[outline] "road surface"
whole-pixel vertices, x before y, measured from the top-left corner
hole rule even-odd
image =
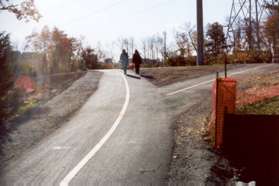
[[[214,75],[207,76],[178,83],[161,88],[157,88],[145,80],[130,76],[126,77],[118,70],[107,70],[100,81],[98,90],[92,95],[84,106],[66,123],[60,128],[42,141],[26,154],[3,169],[1,173],[0,185],[123,185],[167,185],[168,171],[173,143],[172,124],[177,114],[181,113],[185,109],[193,105],[204,96],[208,96],[212,80]],[[236,74],[259,70],[258,65],[231,72]]]
[[[3,170],[0,185],[109,185],[120,185],[149,184],[160,185],[166,181],[172,146],[172,138],[171,123],[166,111],[166,108],[157,89],[152,85],[146,81],[131,77],[124,77],[119,70],[113,70],[109,71],[104,71],[104,75],[100,81],[98,90],[94,94],[75,116],[54,133],[38,144],[29,152]],[[66,181],[65,179],[78,164],[96,147],[105,136],[109,136],[98,152],[88,159],[85,165]],[[116,128],[111,135],[107,135],[114,125]]]

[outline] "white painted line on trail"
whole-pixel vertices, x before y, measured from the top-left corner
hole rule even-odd
[[[165,95],[168,96],[172,96],[182,92],[185,92],[186,91],[202,85],[208,84],[215,81],[215,79],[211,79],[211,80],[201,82],[197,84],[193,85],[192,86],[177,90],[173,92],[171,92]],[[255,68],[247,69],[245,70],[232,73],[229,75],[236,75],[251,71],[255,70],[261,67],[253,67]]]
[[[192,86],[181,89],[167,94],[167,96],[170,96],[175,95],[181,92],[185,92],[184,91],[192,89],[201,85],[207,84],[212,82],[215,80],[213,79],[211,80],[205,81],[194,85]]]
[[[262,66],[258,66],[250,69],[247,69],[245,70],[232,73],[229,75],[236,75],[240,74],[251,71],[258,69],[258,68],[262,68]]]
[[[126,96],[124,104],[120,113],[118,117],[115,121],[110,129],[106,134],[94,147],[76,166],[72,169],[60,183],[60,186],[68,186],[70,182],[78,173],[86,164],[101,148],[111,136],[118,126],[120,122],[124,116],[127,110],[129,104],[130,98],[130,91],[128,83],[126,78],[122,73],[122,77],[125,83],[126,91]]]
[[[56,146],[51,149],[55,150],[67,150],[71,148],[70,146]]]

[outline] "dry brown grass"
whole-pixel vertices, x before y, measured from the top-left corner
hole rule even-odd
[[[279,69],[274,69],[274,70],[268,73],[262,74],[254,74],[250,76],[242,77],[238,79],[239,85],[237,99],[237,105],[240,107],[246,105],[252,104],[263,100],[273,98],[271,97],[279,96]]]
[[[207,66],[196,66],[176,67],[167,67],[149,68],[145,68],[141,70],[141,75],[146,78],[150,80],[153,84],[160,87],[172,84],[178,82],[196,78],[206,75],[212,74],[218,72],[223,71],[224,67],[223,65],[209,65]],[[239,65],[235,65],[233,66],[228,66],[228,69],[234,69],[232,68],[242,67]]]

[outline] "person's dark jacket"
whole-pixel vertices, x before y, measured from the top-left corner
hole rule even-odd
[[[132,61],[136,66],[140,65],[142,63],[142,59],[139,53],[137,52],[135,52],[133,56]]]

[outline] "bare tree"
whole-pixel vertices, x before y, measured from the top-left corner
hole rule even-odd
[[[106,57],[106,56],[101,43],[99,41],[95,50],[97,55],[98,61],[100,61],[104,62]]]
[[[188,33],[189,37],[191,41],[191,44],[194,49],[196,52],[197,54],[197,31],[193,30],[190,30]]]
[[[156,37],[155,35],[156,40],[155,38],[155,45],[156,55],[156,59],[159,59],[163,57],[164,55],[164,39],[159,33]]]
[[[20,2],[22,3],[15,3],[19,1],[7,0],[0,0],[0,10],[5,11],[12,12],[10,13],[14,13],[18,20],[22,20],[23,19],[28,21],[28,20],[32,19],[37,21],[41,18],[41,14],[38,11],[34,3],[34,0],[24,0]]]
[[[129,40],[129,47],[130,51],[128,51],[128,53],[131,57],[132,56],[135,48],[135,42],[133,37],[130,37]],[[130,53],[129,54],[129,52],[130,52]]]
[[[147,43],[145,39],[143,39],[142,42],[142,47],[144,62],[146,60],[147,56]]]
[[[274,53],[279,52],[277,51],[278,49],[277,47],[279,43],[278,39],[279,41],[279,6],[277,6],[278,10],[277,8],[278,11],[275,10],[277,9],[273,9],[273,13],[268,17],[264,27],[264,30],[265,36],[268,42],[269,50],[274,56]],[[277,7],[272,7],[275,8]]]
[[[162,35],[158,34],[155,34],[149,37],[145,37],[147,38],[142,39],[141,44],[142,49],[144,58],[147,59],[157,60],[161,59],[164,55],[164,39]]]
[[[148,40],[148,45],[149,53],[149,57],[150,59],[154,59],[155,58],[155,54],[154,49],[155,41],[154,37],[150,37]]]
[[[192,51],[194,47],[192,45],[192,32],[191,34],[192,30],[191,25],[188,23],[185,24],[185,25],[178,30],[175,31],[175,38],[176,44],[180,53],[180,55],[184,57],[193,55],[192,54]]]
[[[119,38],[117,41],[117,44],[120,50],[125,49],[129,55],[130,47],[130,43],[128,38],[121,38],[123,37]]]

